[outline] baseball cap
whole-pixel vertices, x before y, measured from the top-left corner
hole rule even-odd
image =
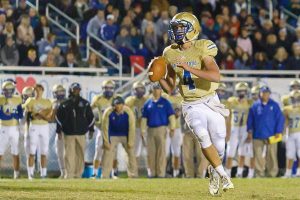
[[[267,86],[263,86],[260,88],[260,92],[267,92],[271,93],[271,91],[269,87]]]
[[[112,102],[112,106],[114,106],[120,104],[124,104],[125,103],[123,98],[120,96],[118,96],[114,98]]]
[[[107,15],[106,19],[109,20],[109,19],[114,20],[114,15],[110,14],[108,15]]]
[[[71,84],[70,89],[72,90],[76,89],[80,89],[81,91],[81,85],[79,83],[75,82]]]

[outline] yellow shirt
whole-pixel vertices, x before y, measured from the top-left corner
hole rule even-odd
[[[140,128],[142,116],[142,111],[144,104],[147,101],[148,97],[146,96],[141,97],[143,98],[138,98],[135,96],[130,96],[126,98],[125,103],[130,109],[134,112],[136,120],[136,127],[139,128]]]
[[[10,115],[17,112],[17,107],[21,105],[22,104],[22,100],[21,97],[17,96],[13,96],[12,98],[5,98],[4,96],[0,96],[0,107],[2,107],[2,110],[4,114]],[[7,126],[15,126],[19,124],[18,120],[13,118],[14,119],[6,120],[0,120],[0,125]]]
[[[171,102],[173,108],[176,114],[176,109],[182,110],[181,109],[181,104],[183,100],[183,99],[180,94],[173,95],[169,95],[165,93],[163,93],[162,96]],[[181,117],[177,117],[179,118],[176,118],[176,123],[175,127],[177,128],[181,128]]]
[[[289,134],[298,133],[300,132],[300,106],[296,106],[288,105],[290,106],[285,106],[283,110],[286,115],[287,115],[289,124],[288,125],[289,129]]]
[[[44,110],[51,110],[52,108],[52,104],[50,100],[48,99],[40,98],[42,99],[28,98],[24,104],[23,106],[24,106],[26,112],[31,112],[33,116],[38,113]],[[37,119],[33,118],[31,122],[33,124],[43,125],[44,124],[48,124],[48,121],[41,119]]]
[[[290,95],[283,95],[281,99],[283,106],[287,106],[292,104]]]
[[[191,67],[198,69],[203,70],[202,61],[204,57],[209,56],[215,57],[218,50],[216,46],[211,40],[198,40],[194,41],[193,46],[184,51],[179,50],[179,45],[173,44],[169,46],[164,49],[163,56],[167,61],[172,66],[175,71],[178,78],[179,78],[179,82],[178,86],[181,94],[185,102],[186,101],[195,101],[203,97],[213,93],[217,89],[219,84],[217,83],[202,79],[181,68],[177,67],[176,63],[178,59],[184,56],[187,61],[187,64]]]
[[[253,103],[253,101],[249,99],[244,99],[241,101],[239,101],[239,98],[234,96],[228,99],[228,104],[227,104],[231,114],[231,125],[236,127],[245,126],[247,122],[247,120],[249,109]]]
[[[97,95],[93,97],[91,105],[92,109],[97,108],[98,112],[98,120],[96,120],[95,125],[100,128],[101,128],[102,116],[105,110],[106,109],[110,106],[111,106],[114,96],[109,99],[106,98],[102,95]]]

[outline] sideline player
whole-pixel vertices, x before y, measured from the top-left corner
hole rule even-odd
[[[144,83],[140,81],[133,83],[133,95],[126,98],[125,103],[127,106],[131,108],[135,115],[136,123],[135,145],[135,154],[137,162],[137,167],[139,164],[139,159],[141,155],[144,146],[146,142],[143,139],[141,135],[141,131],[140,126],[141,128],[142,110],[144,104],[147,100],[148,99],[146,95],[146,88]]]
[[[11,152],[13,156],[14,179],[19,178],[19,170],[20,166],[19,153],[19,134],[20,136],[19,127],[19,120],[23,119],[22,101],[20,97],[14,95],[15,89],[15,84],[10,81],[5,81],[2,85],[1,90],[2,88],[2,96],[0,96],[0,162],[1,164],[2,157],[7,147],[10,146]]]
[[[245,156],[249,156],[249,157],[253,158],[253,150],[252,143],[245,143],[248,135],[246,128],[246,123],[249,110],[252,104],[252,100],[247,97],[248,92],[249,88],[247,83],[243,82],[238,82],[235,87],[236,96],[233,96],[228,99],[228,106],[230,110],[230,134],[229,144],[227,150],[227,157],[226,168],[227,174],[231,175],[232,162],[234,157],[236,156],[236,151],[238,150],[239,161],[238,162],[237,177],[242,178],[244,164],[245,160]],[[249,170],[250,174],[254,173],[254,169],[251,165]]]
[[[292,167],[295,159],[298,157],[298,160],[300,160],[300,91],[294,91],[291,93],[292,105],[286,106],[285,106],[283,110],[285,117],[285,128],[288,128],[288,137],[286,143],[286,154],[287,164],[286,171],[284,177],[289,179],[292,175]],[[298,162],[298,166],[296,174],[297,177],[300,177],[300,162]]]
[[[91,106],[93,111],[96,109],[97,111],[94,113],[96,117],[96,122],[95,124],[97,128],[96,129],[97,134],[96,135],[95,148],[95,152],[93,164],[94,166],[93,175],[92,177],[94,178],[98,176],[98,170],[101,163],[101,161],[103,150],[102,148],[103,144],[103,140],[101,134],[101,130],[102,116],[106,108],[108,108],[112,103],[113,97],[114,99],[115,82],[111,80],[105,80],[107,81],[103,81],[102,86],[103,93],[99,95],[96,95],[92,100]],[[116,163],[115,159],[114,162],[114,166],[115,168]]]
[[[289,89],[290,93],[286,95],[283,95],[281,99],[283,106],[287,106],[292,104],[291,96],[291,92],[295,91],[299,91],[300,89],[300,80],[294,80],[292,81],[291,81],[289,85]]]
[[[201,29],[198,19],[190,13],[186,12],[182,12],[175,15],[170,22],[170,26],[169,31],[170,39],[176,42],[164,49],[163,56],[168,62],[168,72],[165,78],[159,81],[165,91],[170,94],[176,86],[176,75],[180,78],[178,86],[181,94],[184,100],[182,104],[182,111],[186,122],[199,141],[201,145],[203,153],[211,165],[208,170],[210,175],[209,191],[211,195],[220,195],[220,179],[222,183],[221,189],[224,191],[235,188],[229,177],[226,173],[222,165],[222,161],[224,154],[225,146],[226,128],[224,116],[228,116],[229,113],[220,102],[215,91],[218,87],[218,83],[220,80],[220,75],[219,68],[214,59],[217,53],[217,47],[211,40],[197,40]]]

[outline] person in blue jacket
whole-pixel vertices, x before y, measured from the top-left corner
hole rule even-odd
[[[262,86],[260,89],[260,97],[252,106],[249,111],[247,122],[248,137],[246,142],[253,142],[254,155],[255,163],[255,169],[256,177],[262,177],[266,176],[271,177],[276,177],[278,172],[277,149],[277,143],[273,144],[269,144],[269,137],[274,136],[277,138],[282,134],[284,127],[284,117],[278,103],[277,103],[272,99],[270,97],[271,91],[268,86]]]

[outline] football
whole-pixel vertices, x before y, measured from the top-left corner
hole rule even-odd
[[[167,70],[167,63],[165,59],[161,56],[154,58],[150,64],[149,65],[148,73],[149,79],[152,82],[156,82],[163,78],[166,74]]]

